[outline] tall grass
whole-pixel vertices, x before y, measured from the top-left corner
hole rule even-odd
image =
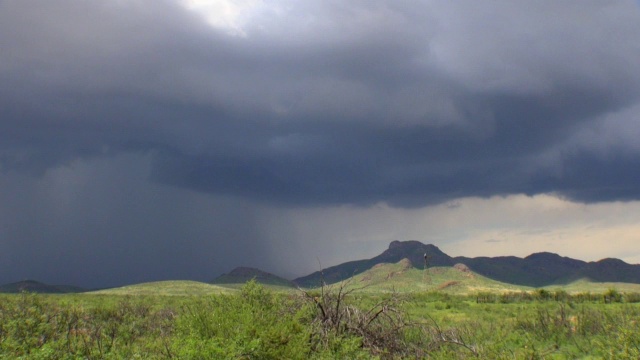
[[[236,293],[184,297],[176,296],[148,296],[44,295],[26,294],[0,296],[0,359],[123,359],[142,358],[165,359],[400,359],[404,358],[455,359],[477,358],[544,359],[602,358],[617,359],[639,359],[640,354],[640,296],[610,289],[604,293],[568,294],[562,291],[538,290],[533,292],[485,293],[463,296],[433,292],[413,293],[404,295],[363,293],[338,287],[296,293],[277,293],[250,282]]]

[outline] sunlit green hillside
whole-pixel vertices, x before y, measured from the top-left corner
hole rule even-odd
[[[125,286],[121,287],[91,292],[86,294],[109,295],[158,295],[173,296],[196,295],[203,295],[227,293],[233,292],[234,290],[220,286],[194,281],[159,281]]]
[[[371,292],[386,292],[390,291],[407,292],[440,291],[453,294],[465,294],[490,291],[495,292],[532,290],[532,288],[508,284],[489,279],[473,272],[463,265],[457,265],[453,267],[434,267],[423,270],[414,268],[408,260],[404,259],[394,264],[380,264],[341,283],[346,285],[350,288],[360,288],[364,291]]]

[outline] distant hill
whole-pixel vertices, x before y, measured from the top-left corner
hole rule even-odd
[[[23,281],[16,282],[3,285],[0,285],[0,293],[18,293],[22,292],[43,293],[78,293],[88,291],[82,288],[73,286],[65,285],[50,285],[42,283],[32,280],[25,280]]]
[[[288,280],[267,272],[255,268],[245,267],[237,267],[227,274],[223,274],[212,281],[211,284],[222,285],[241,285],[253,279],[255,279],[259,284],[283,287],[295,287],[295,284]]]
[[[280,290],[288,291],[298,286],[309,288],[319,287],[322,283],[333,284],[352,278],[354,283],[365,284],[369,288],[404,287],[409,291],[416,288],[431,289],[439,281],[446,285],[447,291],[458,292],[471,288],[484,288],[533,287],[538,288],[555,286],[570,289],[582,289],[601,288],[612,286],[637,289],[636,284],[640,284],[640,265],[629,264],[621,260],[608,258],[593,262],[578,260],[548,252],[535,253],[523,258],[512,256],[488,257],[450,257],[433,244],[424,244],[418,241],[393,241],[385,251],[372,258],[347,262],[318,271],[291,281],[258,269],[247,267],[238,267],[208,283],[189,281],[167,281],[141,284],[96,291],[90,293],[190,295],[228,292],[253,279],[262,284]],[[19,293],[23,291],[38,293],[71,293],[88,292],[85,288],[63,285],[50,285],[31,280],[0,285],[0,293]],[[457,279],[463,274],[462,268],[475,276],[473,281],[468,278]],[[421,278],[426,273],[433,277],[432,284]],[[429,271],[424,272],[426,253]]]
[[[406,258],[413,268],[423,269],[425,252],[429,257],[429,266],[452,266],[456,264],[464,264],[475,273],[500,282],[531,287],[539,287],[568,284],[579,279],[588,279],[595,282],[628,283],[640,284],[640,265],[631,265],[617,259],[605,259],[595,262],[587,262],[570,258],[547,252],[536,253],[523,258],[513,256],[499,257],[451,257],[433,245],[427,245],[417,241],[393,241],[383,253],[373,258],[348,262],[338,265],[295,279],[294,283],[304,287],[318,287],[323,280],[328,284],[336,283],[364,272],[379,264],[386,263],[396,263]]]
[[[580,272],[587,264],[586,262],[565,257],[552,253],[544,252],[530,255],[524,258],[514,257],[515,256],[489,258],[485,257],[470,258],[464,257],[456,257],[455,260],[465,264],[478,273],[493,279],[509,283],[529,286],[540,287],[555,284],[567,283],[574,279],[581,278],[585,276],[577,276]]]
[[[165,296],[191,296],[229,293],[234,291],[223,287],[197,281],[181,280],[171,280],[169,281],[160,281],[129,285],[120,287],[89,292],[86,294],[105,295],[120,295],[131,296],[135,295],[156,296],[160,295]]]
[[[452,266],[439,266],[431,267],[426,270],[414,267],[410,260],[406,258],[396,263],[381,263],[355,276],[345,280],[338,284],[343,284],[348,288],[354,288],[360,291],[378,292],[393,291],[403,292],[438,291],[454,294],[464,294],[480,292],[525,291],[532,288],[504,283],[493,280],[473,272],[466,265],[458,264]]]
[[[640,284],[640,265],[632,265],[618,259],[607,258],[594,262],[589,262],[574,275],[572,279],[585,278],[598,282],[619,282]]]

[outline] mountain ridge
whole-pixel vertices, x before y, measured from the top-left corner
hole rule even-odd
[[[293,280],[298,286],[309,287],[320,286],[322,282],[329,284],[339,282],[368,270],[380,263],[396,263],[404,258],[408,259],[415,268],[424,269],[424,254],[428,255],[428,266],[452,266],[459,263],[463,264],[473,271],[481,275],[494,280],[511,284],[536,287],[565,284],[578,279],[587,278],[597,282],[623,282],[640,284],[640,265],[629,264],[619,259],[606,258],[595,262],[587,262],[549,252],[542,252],[534,253],[523,258],[512,256],[484,257],[452,257],[446,254],[433,244],[424,244],[416,240],[402,241],[395,240],[391,242],[388,248],[382,253],[370,259],[356,260],[336,265]]]
[[[286,279],[261,270],[249,267],[237,267],[227,274],[223,274],[209,283],[233,288],[252,279],[262,284],[288,288],[299,287],[311,288],[340,282],[369,270],[380,264],[394,264],[401,262],[406,266],[422,270],[425,266],[425,253],[428,267],[446,267],[463,266],[484,277],[504,283],[530,287],[561,286],[585,279],[598,283],[617,283],[640,284],[640,264],[629,264],[617,258],[606,258],[596,261],[587,262],[549,252],[537,252],[522,258],[514,256],[482,257],[451,257],[432,244],[426,244],[415,240],[401,241],[395,240],[380,254],[369,259],[354,260],[326,268],[292,280]],[[0,285],[0,293],[18,293],[23,291],[39,293],[75,293],[89,291],[79,287],[63,285],[48,285],[31,279],[7,284]]]

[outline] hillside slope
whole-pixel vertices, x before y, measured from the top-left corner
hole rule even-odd
[[[185,296],[206,295],[226,293],[233,291],[223,287],[196,281],[182,280],[171,280],[169,281],[160,281],[129,285],[121,287],[89,292],[86,294],[97,295],[114,295],[137,296],[141,295],[150,296],[156,296],[160,295],[167,296]]]
[[[472,271],[466,266],[462,264],[457,264],[453,266],[441,266],[431,267],[426,270],[415,268],[408,259],[404,259],[394,264],[386,263],[379,264],[366,271],[335,285],[343,284],[349,288],[353,288],[369,292],[402,292],[441,291],[452,294],[465,294],[488,291],[496,292],[532,290],[531,288],[503,283],[487,278]]]

